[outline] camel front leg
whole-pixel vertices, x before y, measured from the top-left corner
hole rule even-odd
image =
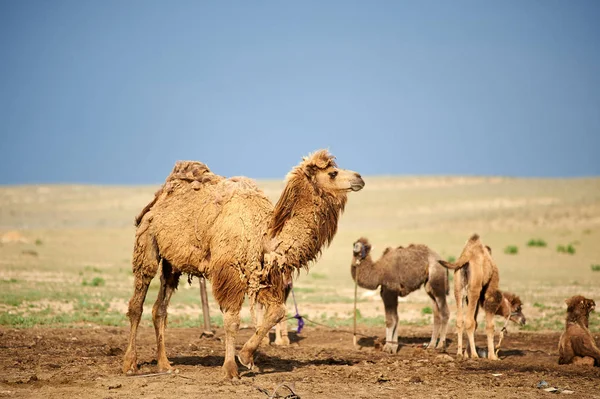
[[[240,322],[240,309],[235,310],[229,310],[224,312],[224,327],[226,336],[225,341],[225,358],[223,366],[223,370],[226,378],[229,379],[236,378],[240,378],[237,365],[235,361],[235,344]]]
[[[384,304],[386,324],[386,341],[382,351],[389,353],[394,354],[398,351],[398,333],[397,329],[398,323],[398,315],[397,311],[398,301],[398,294],[383,287],[381,289],[381,296]]]
[[[257,302],[254,309],[255,313],[254,324],[256,329],[257,328],[262,324],[264,318],[265,308],[261,303]],[[270,345],[270,343],[269,334],[267,333],[261,342],[261,346],[266,346]]]
[[[486,330],[488,350],[488,359],[493,360],[499,360],[495,352],[494,345],[494,333],[495,329],[494,320],[494,314],[487,311],[485,312],[486,318]]]
[[[244,345],[240,351],[238,357],[240,363],[249,369],[252,369],[254,365],[253,357],[261,341],[273,326],[280,321],[285,315],[286,309],[284,303],[272,303],[267,305],[265,315],[262,324],[258,326],[255,332],[249,340]]]

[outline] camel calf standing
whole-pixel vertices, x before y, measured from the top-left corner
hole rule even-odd
[[[382,256],[378,261],[374,262],[370,254],[371,246],[367,238],[360,238],[354,244],[351,271],[352,277],[360,287],[373,290],[381,285],[381,296],[384,304],[386,319],[386,343],[383,350],[390,353],[395,353],[398,348],[398,316],[397,309],[399,296],[403,297],[418,289],[423,285],[433,304],[434,327],[428,348],[444,349],[446,345],[446,334],[449,317],[449,311],[446,299],[448,291],[448,272],[438,263],[439,255],[424,245],[416,245],[412,244],[406,248],[387,248]]]

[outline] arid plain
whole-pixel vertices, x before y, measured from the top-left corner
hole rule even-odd
[[[333,243],[307,273],[302,271],[294,287],[298,310],[307,320],[307,328],[293,337],[291,348],[262,348],[256,363],[264,373],[244,372],[240,382],[223,384],[220,369],[224,352],[220,313],[211,297],[210,304],[216,339],[200,338],[201,310],[197,280],[183,280],[171,303],[166,350],[180,374],[151,377],[125,377],[120,374],[121,351],[125,349],[128,326],[125,314],[132,287],[130,260],[134,235],[133,218],[152,197],[159,185],[135,187],[99,186],[0,186],[0,363],[4,372],[0,380],[0,397],[140,397],[163,397],[196,393],[202,397],[269,397],[258,388],[272,392],[280,383],[295,384],[294,390],[300,397],[459,397],[468,389],[477,397],[536,397],[543,393],[535,385],[543,380],[558,388],[572,390],[575,397],[598,397],[599,369],[581,366],[557,366],[557,342],[564,325],[565,299],[577,293],[600,302],[600,178],[562,179],[530,179],[495,177],[367,177],[365,190],[351,195]],[[360,350],[352,346],[352,322],[354,283],[349,275],[353,241],[364,235],[374,246],[373,255],[377,259],[386,247],[419,243],[427,244],[445,258],[458,257],[466,239],[476,231],[492,249],[499,268],[501,288],[520,295],[528,321],[525,327],[510,326],[498,362],[476,360],[459,361],[423,351],[420,345],[428,340],[431,319],[429,299],[421,289],[399,302],[401,350],[395,355],[382,354],[379,342],[384,336],[383,308],[378,292],[359,289],[359,314]],[[155,347],[150,312],[157,290],[156,281],[151,287],[142,322],[140,360],[145,371],[152,372]],[[270,198],[277,201],[283,182],[258,181]],[[239,343],[250,333],[249,309],[245,306]],[[600,315],[592,313],[589,327],[596,337],[600,334]],[[449,354],[454,358],[456,339],[451,326]],[[455,303],[450,294],[451,323],[453,327]],[[293,303],[288,301],[288,314],[295,314]],[[483,346],[484,338],[478,335],[478,345]]]

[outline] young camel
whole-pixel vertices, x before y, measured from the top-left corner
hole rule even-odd
[[[503,300],[502,293],[499,289],[499,275],[497,267],[491,256],[491,249],[485,246],[478,235],[474,234],[468,240],[459,258],[455,263],[439,260],[444,267],[454,270],[454,291],[457,307],[456,323],[457,327],[457,354],[463,357],[463,330],[466,329],[469,342],[469,353],[472,358],[479,358],[476,349],[474,335],[476,328],[476,319],[480,303],[483,307],[486,315],[486,330],[488,347],[487,358],[493,360],[498,360],[494,347],[494,317]],[[467,306],[466,315],[463,314],[463,301]]]
[[[595,301],[579,295],[570,298],[565,301],[568,307],[565,325],[565,330],[561,335],[558,347],[559,353],[559,358],[558,363],[562,365],[576,362],[586,358],[593,358],[593,365],[600,368],[600,351],[589,329],[589,314],[595,310]]]
[[[284,281],[291,280],[292,274],[305,267],[319,255],[324,245],[328,245],[336,234],[338,219],[345,206],[348,192],[363,189],[364,182],[358,173],[338,168],[333,156],[325,150],[319,150],[306,158],[287,175],[285,189],[275,207],[251,179],[240,177],[227,179],[211,172],[206,165],[199,162],[178,162],[162,187],[136,219],[137,229],[133,256],[134,292],[129,304],[128,314],[131,325],[129,340],[123,363],[123,373],[137,372],[136,336],[148,287],[153,277],[161,270],[159,294],[152,312],[157,342],[157,359],[159,372],[173,369],[166,355],[164,339],[168,304],[182,273],[205,277],[211,281],[214,296],[224,314],[225,344],[225,359],[223,367],[226,378],[240,377],[235,360],[235,341],[240,321],[240,311],[246,294],[249,298],[252,309],[257,301],[266,307],[263,321],[238,354],[238,358],[244,366],[252,368],[254,354],[262,338],[285,314],[284,297]]]
[[[434,327],[428,348],[444,349],[446,345],[446,334],[449,316],[449,311],[446,299],[448,291],[448,273],[437,261],[441,259],[438,254],[424,245],[417,245],[411,244],[408,248],[399,247],[395,249],[387,248],[379,260],[374,262],[370,254],[371,245],[366,238],[360,238],[354,244],[351,270],[352,278],[360,287],[373,290],[381,285],[381,297],[384,304],[386,320],[386,343],[383,350],[389,353],[396,353],[398,346],[398,333],[397,329],[398,321],[398,296],[403,297],[418,289],[423,285],[433,304]]]

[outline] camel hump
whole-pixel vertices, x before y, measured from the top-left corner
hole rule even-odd
[[[177,161],[174,166],[172,171],[167,177],[164,184],[161,187],[155,194],[153,199],[149,202],[135,218],[135,227],[139,226],[143,217],[150,211],[160,196],[164,192],[168,193],[172,192],[179,181],[191,183],[194,189],[198,189],[202,183],[219,180],[219,176],[213,174],[210,170],[204,163],[197,161]]]
[[[198,161],[177,161],[172,171],[166,180],[167,182],[175,180],[194,181],[198,181],[202,182],[204,177],[208,177],[207,174],[213,175],[209,168],[203,163]]]
[[[480,236],[476,233],[475,233],[469,238],[469,242],[470,241],[474,242],[479,240],[480,238]]]

